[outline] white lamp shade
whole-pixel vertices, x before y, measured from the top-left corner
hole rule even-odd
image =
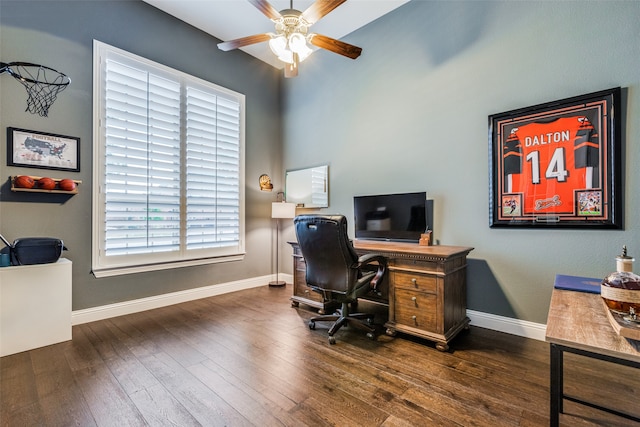
[[[272,202],[272,213],[271,218],[295,218],[296,214],[296,204],[292,203],[280,202]]]
[[[304,48],[307,48],[306,44],[306,40],[304,36],[299,33],[295,33],[289,36],[289,46],[290,50],[297,53],[301,53]]]
[[[287,44],[287,40],[284,36],[280,35],[269,40],[269,46],[273,53],[277,56],[281,56],[286,50]]]
[[[299,58],[299,62],[301,62],[309,56],[309,55],[314,51],[307,46],[305,44],[300,50],[300,52],[298,52]]]
[[[285,50],[282,54],[278,56],[278,59],[283,62],[290,64],[292,64],[294,61],[293,56],[293,52],[289,50]]]

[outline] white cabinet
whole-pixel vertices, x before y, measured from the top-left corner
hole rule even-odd
[[[0,267],[0,357],[64,341],[71,340],[72,289],[72,262],[62,257],[57,263],[7,267]]]

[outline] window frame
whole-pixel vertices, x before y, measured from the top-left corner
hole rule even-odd
[[[245,95],[236,92],[101,42],[94,39],[93,68],[93,138],[94,142],[93,159],[92,212],[92,272],[95,277],[106,277],[125,274],[223,262],[243,260],[245,253]],[[180,113],[181,176],[185,177],[186,171],[185,156],[186,148],[185,111],[186,85],[202,90],[211,91],[239,103],[239,136],[238,207],[239,211],[238,242],[234,245],[216,248],[186,250],[184,227],[181,226],[179,251],[126,255],[106,256],[104,249],[105,245],[105,210],[106,196],[103,191],[106,166],[105,87],[105,60],[110,55],[116,56],[120,60],[142,67],[159,75],[169,76],[180,81],[181,90]],[[180,209],[181,221],[185,221],[184,217],[186,208],[186,187],[182,184]]]

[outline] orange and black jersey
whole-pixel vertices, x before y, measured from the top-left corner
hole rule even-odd
[[[548,122],[534,122],[512,129],[502,148],[504,175],[505,182],[510,181],[510,188],[505,187],[508,193],[521,193],[525,195],[523,203],[523,213],[528,214],[551,212],[571,212],[574,205],[574,190],[599,187],[597,172],[599,164],[600,146],[598,133],[590,121],[584,115],[559,118]],[[587,176],[586,167],[592,167],[593,176]]]

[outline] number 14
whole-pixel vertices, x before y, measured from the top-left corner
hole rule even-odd
[[[545,179],[556,179],[560,182],[564,182],[567,180],[568,172],[565,166],[565,157],[564,148],[560,147],[555,149],[552,157],[550,160],[545,172]],[[526,160],[531,164],[531,178],[533,184],[539,184],[541,179],[540,174],[540,155],[539,151],[533,151],[526,156]]]

